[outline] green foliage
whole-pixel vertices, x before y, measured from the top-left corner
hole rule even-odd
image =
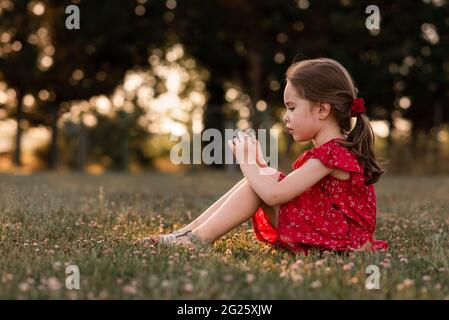
[[[149,50],[180,42],[191,56],[212,75],[208,81],[209,103],[205,113],[205,128],[224,129],[227,113],[223,90],[226,84],[232,83],[251,97],[251,121],[255,128],[279,119],[279,111],[282,106],[282,88],[286,69],[293,60],[326,56],[338,60],[349,69],[359,89],[359,95],[367,100],[368,114],[373,119],[385,119],[394,127],[394,119],[400,117],[413,121],[412,138],[416,138],[419,131],[428,131],[449,121],[449,64],[448,3],[435,1],[378,0],[374,1],[307,1],[307,6],[301,5],[301,1],[285,0],[281,1],[269,0],[258,1],[236,0],[199,1],[195,0],[178,1],[175,8],[168,9],[165,0],[148,1],[140,6],[145,9],[142,15],[137,15],[135,1],[82,1],[79,5],[82,17],[81,30],[67,30],[64,25],[66,16],[64,9],[71,1],[45,1],[46,10],[40,17],[31,13],[28,6],[29,1],[14,1],[13,10],[2,10],[0,31],[12,31],[12,41],[19,41],[23,47],[17,52],[0,56],[0,78],[17,91],[19,99],[28,92],[36,97],[41,89],[51,92],[48,100],[37,99],[35,109],[21,113],[19,108],[8,109],[9,116],[26,119],[32,125],[44,124],[56,130],[55,123],[68,101],[86,99],[98,94],[109,94],[123,78],[125,72],[135,66],[147,65]],[[46,28],[54,50],[53,63],[46,71],[38,68],[38,61],[48,44],[41,46],[30,43],[30,36],[42,27]],[[379,32],[371,32],[364,26],[368,15],[364,11],[368,5],[378,5],[381,16],[381,28]],[[258,112],[254,104],[259,100],[266,100],[269,106],[265,112]],[[412,105],[408,108],[400,108],[398,102],[401,97],[408,97]],[[83,78],[77,80],[72,77],[74,70],[82,70]],[[56,152],[56,137],[49,152],[52,158]]]

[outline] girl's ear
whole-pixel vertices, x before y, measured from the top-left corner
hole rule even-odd
[[[319,102],[318,105],[318,116],[320,120],[324,120],[330,113],[331,109],[331,105],[329,103]]]

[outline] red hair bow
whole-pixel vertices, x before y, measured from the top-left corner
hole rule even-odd
[[[353,100],[351,104],[351,117],[356,117],[357,115],[358,114],[363,113],[366,111],[365,106],[364,107],[365,102],[363,98],[357,98]]]

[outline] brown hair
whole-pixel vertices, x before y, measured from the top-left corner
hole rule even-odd
[[[386,170],[381,168],[374,154],[374,134],[367,116],[362,113],[357,114],[355,127],[351,131],[351,103],[357,96],[358,90],[355,86],[352,78],[348,72],[341,64],[334,60],[326,58],[320,58],[316,59],[304,60],[292,64],[288,69],[286,73],[286,80],[290,82],[301,97],[315,104],[319,102],[329,103],[331,106],[331,113],[334,118],[341,129],[343,135],[347,135],[347,141],[336,140],[342,145],[346,147],[355,154],[360,163],[364,165],[364,171],[367,185],[377,182],[380,177]]]

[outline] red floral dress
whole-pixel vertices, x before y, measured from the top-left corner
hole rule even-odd
[[[305,151],[292,165],[293,169],[297,169],[310,158],[317,158],[327,167],[341,169],[350,173],[350,178],[346,180],[340,180],[329,174],[316,184],[298,196],[281,205],[279,210],[277,230],[271,223],[261,206],[252,218],[253,226],[256,235],[259,240],[270,244],[287,248],[296,251],[302,251],[306,253],[313,247],[323,250],[330,250],[343,251],[359,249],[366,245],[373,250],[380,250],[389,248],[387,242],[373,239],[376,223],[376,196],[373,184],[365,185],[365,179],[363,167],[357,160],[356,156],[345,147],[339,144],[335,138],[317,147]],[[287,176],[281,172],[279,181]]]

